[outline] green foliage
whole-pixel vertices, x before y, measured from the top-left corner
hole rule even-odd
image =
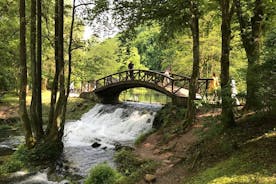
[[[100,164],[91,169],[90,173],[88,177],[85,181],[84,183],[87,184],[115,184],[118,179],[120,179],[121,176],[120,175],[117,171],[113,169],[109,166],[107,164],[103,163],[104,164]]]
[[[9,173],[10,173],[20,170],[22,167],[23,169],[24,164],[20,161],[13,158],[11,159],[10,159],[0,166],[0,176],[7,175]]]
[[[23,145],[19,147],[13,154],[5,163],[0,166],[0,176],[3,175],[7,175],[9,173],[17,171],[21,169],[25,166],[26,161],[25,156],[26,155],[21,152],[26,149],[24,147]]]
[[[17,47],[19,39],[19,21],[17,13],[18,13],[18,3],[15,1],[4,0],[0,2],[0,39],[0,62],[1,66],[0,75],[0,91],[4,91],[11,90],[16,88],[17,83],[15,82],[17,77],[17,62],[18,58]]]
[[[219,124],[220,116],[216,116],[214,117],[207,117],[202,119],[203,123],[203,128],[198,131],[197,132],[201,140],[209,140],[219,136],[223,133],[224,128],[222,124],[220,122]]]
[[[137,145],[138,145],[144,141],[144,139],[145,141],[147,137],[156,131],[156,129],[152,128],[154,129],[152,129],[145,133],[140,135],[137,139],[136,139],[134,144]]]
[[[156,169],[158,165],[159,164],[155,162],[150,160],[141,160],[134,155],[130,150],[123,149],[121,150],[115,154],[114,159],[116,163],[118,171],[124,175],[126,177],[124,177],[120,180],[119,184],[133,184],[137,182],[146,173],[153,173]]]
[[[268,33],[265,44],[265,48],[264,61],[261,65],[259,65],[257,69],[259,74],[258,83],[258,89],[257,91],[258,99],[256,99],[258,103],[258,107],[257,108],[262,110],[264,111],[268,111],[275,112],[276,108],[275,86],[276,76],[275,69],[276,71],[276,59],[275,55],[276,49],[276,29],[273,29],[272,31]]]
[[[186,113],[186,109],[182,107],[177,106],[173,104],[169,103],[170,104],[166,104],[161,110],[159,110],[155,118],[153,125],[154,128],[165,127],[167,127],[171,125],[171,124],[169,123],[174,122],[175,125],[175,122],[183,122]]]
[[[52,162],[57,161],[55,160],[59,157],[62,150],[62,145],[61,145],[57,143],[41,142],[37,144],[36,145],[34,148],[30,149],[23,145],[19,147],[19,149],[13,154],[14,158],[25,164],[23,165],[30,166],[46,164],[50,164]]]
[[[90,110],[95,104],[95,103],[96,102],[85,99],[79,98],[70,98],[68,99],[66,115],[66,119],[71,120],[76,120],[80,119],[82,115]]]
[[[131,151],[124,149],[121,150],[115,154],[114,159],[117,165],[117,167],[118,171],[122,173],[127,176],[135,172],[136,170],[142,163],[141,161],[137,159],[137,158]]]

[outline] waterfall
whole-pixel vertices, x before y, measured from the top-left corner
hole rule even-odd
[[[146,132],[151,129],[155,114],[161,107],[161,105],[157,105],[138,103],[122,103],[124,104],[112,105],[97,104],[88,112],[83,115],[81,119],[77,121],[67,122],[65,126],[64,137],[64,149],[65,157],[74,167],[74,171],[81,175],[86,175],[89,170],[92,166],[105,161],[112,165],[113,163],[112,159],[114,152],[114,148],[116,144],[132,146],[136,138],[141,134]]]

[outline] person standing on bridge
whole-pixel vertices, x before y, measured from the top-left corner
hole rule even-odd
[[[129,73],[131,81],[132,80],[134,80],[134,76],[133,71],[134,65],[131,60],[130,63],[128,65]]]
[[[170,79],[168,78],[166,78],[171,76],[170,75],[171,71],[171,67],[169,67],[165,70],[164,75],[166,76],[168,77],[165,77],[164,76],[163,85],[165,86],[169,84],[170,83]]]

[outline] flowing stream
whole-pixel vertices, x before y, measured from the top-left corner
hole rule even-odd
[[[110,105],[97,104],[88,112],[84,114],[80,120],[68,122],[65,124],[64,139],[64,156],[67,161],[69,166],[67,170],[71,173],[79,175],[83,177],[87,176],[88,173],[91,168],[99,163],[105,162],[114,167],[113,156],[115,151],[115,147],[119,145],[126,146],[132,146],[136,138],[143,133],[144,133],[151,129],[155,114],[161,107],[161,105],[154,104],[132,103],[122,103],[124,104]],[[23,181],[18,182],[18,184],[45,183],[45,184],[56,183],[48,180],[46,173],[38,173],[29,177]],[[65,180],[59,183],[66,183]]]

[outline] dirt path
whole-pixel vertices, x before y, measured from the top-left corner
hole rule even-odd
[[[151,159],[157,161],[160,165],[155,174],[156,178],[156,184],[177,184],[182,181],[182,178],[185,177],[185,169],[178,164],[187,157],[186,153],[190,146],[197,142],[197,138],[194,132],[198,127],[198,125],[193,127],[188,131],[181,135],[176,136],[166,144],[159,146],[161,141],[162,137],[158,132],[151,135],[147,138],[145,142],[138,147],[135,152],[143,159]],[[145,184],[145,181],[140,181],[139,184]]]
[[[20,107],[16,106],[2,105],[0,105],[0,119],[5,119],[17,117],[19,116],[18,113],[18,108]]]

